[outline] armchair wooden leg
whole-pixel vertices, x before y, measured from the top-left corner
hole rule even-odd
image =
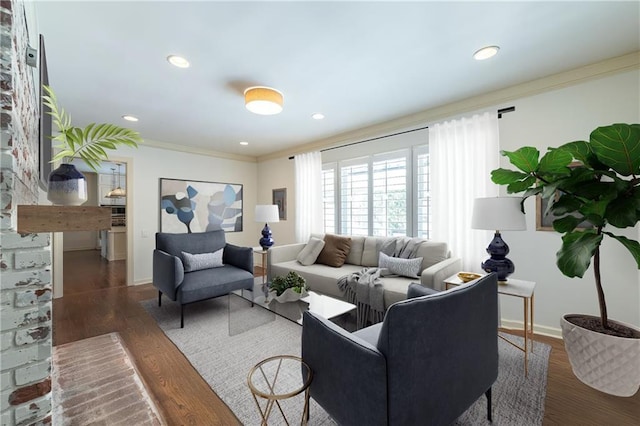
[[[184,304],[181,304],[181,328],[184,328]]]
[[[162,293],[161,291],[157,292],[159,293],[158,298],[158,305],[160,308],[161,304]]]
[[[492,405],[491,392],[491,388],[489,388],[485,393],[485,395],[487,399],[487,420],[492,423]]]

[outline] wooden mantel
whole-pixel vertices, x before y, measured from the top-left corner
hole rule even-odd
[[[105,230],[111,228],[111,209],[108,207],[84,206],[60,206],[38,205],[18,205],[17,210],[17,233],[24,233],[54,232],[75,231]]]

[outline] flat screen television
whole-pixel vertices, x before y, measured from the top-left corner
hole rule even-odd
[[[39,107],[40,111],[39,130],[39,184],[42,189],[46,191],[48,183],[48,177],[52,169],[52,164],[50,163],[52,156],[52,116],[49,114],[50,110],[44,103],[43,98],[45,94],[42,85],[49,85],[44,39],[43,35],[39,35]]]

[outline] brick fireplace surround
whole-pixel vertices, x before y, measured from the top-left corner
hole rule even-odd
[[[37,69],[29,67],[25,61],[26,46],[38,47],[38,29],[28,27],[24,0],[1,0],[0,5],[0,119],[0,190],[0,424],[9,426],[18,425],[43,425],[51,423],[51,359],[52,345],[51,298],[52,300],[50,234],[17,234],[16,209],[19,204],[39,204],[38,174],[38,84]]]

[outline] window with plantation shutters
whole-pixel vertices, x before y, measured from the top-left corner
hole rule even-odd
[[[429,152],[423,135],[412,134],[413,139],[394,149],[386,151],[379,146],[370,155],[362,156],[362,148],[358,152],[360,156],[342,159],[333,152],[323,166],[322,186],[323,196],[323,214],[324,232],[347,235],[376,236],[386,237],[397,236],[405,236],[429,238],[431,227],[431,214],[429,162]],[[403,144],[390,143],[388,138],[385,142],[385,148]],[[421,143],[410,144],[416,140]]]
[[[371,186],[373,198],[372,209],[372,236],[399,236],[408,235],[408,209],[410,189],[407,172],[408,151],[397,153],[378,155],[374,157],[371,165],[372,173],[372,182]]]
[[[334,234],[336,233],[336,199],[337,195],[336,174],[336,163],[332,163],[323,165],[322,178],[322,183],[323,199],[322,203],[323,207],[323,216],[324,232]]]
[[[339,203],[340,233],[346,235],[369,235],[369,165],[367,161],[363,162],[359,162],[340,166],[340,188]]]

